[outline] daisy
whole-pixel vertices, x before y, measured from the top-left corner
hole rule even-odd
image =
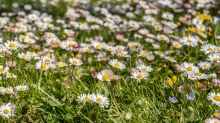
[[[102,48],[102,44],[100,42],[94,41],[92,42],[91,42],[93,47],[96,49],[101,49]]]
[[[76,100],[85,104],[87,102],[91,102],[91,98],[90,94],[82,94],[76,97],[78,98]]]
[[[205,61],[206,62],[200,62],[199,61],[198,66],[204,70],[209,70],[209,68],[213,65],[209,62]]]
[[[43,70],[44,71],[49,69],[51,67],[47,64],[41,62],[43,61],[40,61],[36,63],[35,68],[38,69]]]
[[[170,57],[164,57],[165,59],[171,62],[176,63],[177,62],[174,58]]]
[[[9,67],[7,66],[3,67],[5,66],[0,65],[0,74],[4,74],[8,72],[9,71]]]
[[[148,72],[138,71],[137,72],[133,72],[131,78],[136,79],[137,79],[138,82],[141,82],[142,79],[147,79],[148,75],[149,76]]]
[[[70,65],[74,65],[79,66],[83,64],[82,60],[77,58],[69,58],[68,60],[70,64]]]
[[[111,81],[111,77],[113,76],[113,72],[111,70],[107,69],[106,69],[104,70],[103,70],[97,74],[97,78],[101,81]]]
[[[24,91],[29,90],[29,86],[27,85],[19,85],[14,88],[18,91]]]
[[[183,67],[180,68],[184,73],[185,76],[189,74],[192,75],[193,75],[200,70],[199,69],[199,68],[193,65],[195,64],[191,63],[189,63],[185,62],[180,65]]]
[[[84,70],[81,68],[77,68],[79,67],[75,68],[73,72],[76,77],[80,78],[83,74],[82,71]]]
[[[151,66],[146,66],[145,64],[141,64],[137,66],[137,69],[141,70],[139,71],[148,72],[152,72],[153,70]]]
[[[205,44],[200,50],[200,51],[205,53],[206,54],[212,53],[214,51],[215,47],[214,45],[210,44]]]
[[[162,41],[168,41],[170,39],[165,35],[160,34],[156,36],[157,40]]]
[[[113,67],[118,69],[122,69],[121,70],[126,68],[126,66],[121,62],[116,59],[113,59],[109,61],[109,64]]]
[[[207,97],[207,99],[212,101],[212,105],[216,104],[216,105],[220,106],[220,94],[215,92],[210,92]]]
[[[8,41],[3,44],[5,45],[7,49],[13,50],[17,50],[17,48],[21,47],[20,43],[17,41],[12,41],[6,40]]]
[[[219,64],[220,60],[220,59],[219,55],[215,54],[209,54],[207,60],[210,61],[210,62],[215,64],[215,65]]]
[[[174,15],[169,12],[166,12],[162,14],[162,18],[169,20],[173,20],[174,16]]]
[[[153,52],[161,57],[165,57],[165,54],[163,52],[159,51],[155,51]]]
[[[177,48],[181,48],[182,46],[182,44],[178,41],[172,41],[172,43],[173,47]]]
[[[100,107],[103,108],[108,106],[109,104],[109,99],[108,98],[103,96],[104,95],[99,94],[99,93],[95,95],[94,93],[92,94],[91,95],[91,101],[96,103],[99,104]]]
[[[180,42],[185,45],[194,47],[198,45],[198,41],[197,38],[190,36],[186,36],[182,38],[181,37]]]
[[[30,59],[32,58],[28,55],[24,53],[18,53],[18,57],[22,59],[26,59],[24,60],[28,59]]]
[[[61,48],[66,50],[69,51],[74,51],[74,46],[77,46],[78,44],[78,43],[74,41],[70,41],[66,40],[68,41],[63,41],[61,45],[60,46]]]
[[[0,87],[0,93],[4,94],[5,87],[1,86]]]
[[[4,118],[9,118],[13,116],[14,116],[14,108],[12,108],[7,104],[3,104],[0,108],[0,115]]]
[[[206,118],[205,123],[220,123],[220,120],[217,118],[211,117],[207,119]]]
[[[63,62],[59,62],[58,61],[57,66],[62,67],[66,67],[67,65],[67,64]]]
[[[148,61],[153,61],[155,57],[154,55],[150,54],[148,55],[146,56],[148,57],[146,57]]]
[[[203,79],[208,79],[208,75],[204,73],[198,72],[196,72],[196,77],[198,80]]]
[[[152,43],[152,46],[156,49],[160,49],[160,45],[158,44]]]
[[[16,74],[15,76],[14,73],[7,72],[6,74],[6,78],[13,78],[11,77],[16,78],[17,78]]]
[[[4,88],[2,91],[4,95],[6,95],[10,96],[15,95],[16,91],[15,93],[12,87],[6,87],[8,88]]]

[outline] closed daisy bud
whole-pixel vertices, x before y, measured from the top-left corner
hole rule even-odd
[[[132,114],[128,112],[127,114],[126,112],[125,118],[126,120],[130,120],[132,116]]]

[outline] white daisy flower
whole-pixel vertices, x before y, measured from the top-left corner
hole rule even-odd
[[[24,91],[29,90],[29,86],[27,85],[19,85],[15,87],[17,91]]]
[[[220,94],[215,92],[210,92],[207,97],[207,99],[212,101],[212,105],[216,104],[216,105],[220,106]]]
[[[3,44],[5,45],[7,49],[12,50],[16,50],[21,47],[20,43],[17,41],[12,41],[6,40],[8,41]]]
[[[180,42],[185,45],[194,47],[198,45],[198,41],[197,38],[196,38],[192,36],[186,36],[182,38],[181,37]]]
[[[136,79],[137,79],[138,82],[141,82],[142,79],[147,79],[148,75],[149,76],[148,72],[138,71],[137,72],[133,72],[131,78]]]
[[[83,63],[81,59],[73,58],[69,58],[68,60],[70,64],[70,65],[74,65],[79,66],[83,64]]]
[[[5,66],[0,65],[0,74],[4,74],[8,72],[9,71],[9,67],[7,66],[3,67]]]
[[[209,68],[210,68],[212,64],[210,62],[204,61],[206,62],[200,62],[199,61],[198,66],[204,70],[209,70]]]
[[[7,72],[6,74],[6,78],[13,78],[11,77],[16,78],[17,78],[16,74],[15,76],[14,73]]]
[[[171,62],[176,63],[177,61],[172,57],[163,57],[166,59]]]
[[[3,104],[0,108],[0,115],[4,118],[9,118],[13,116],[14,116],[14,108],[13,108],[6,104]]]
[[[108,98],[103,96],[104,95],[99,94],[99,93],[95,95],[94,92],[92,95],[91,93],[91,98],[92,100],[91,101],[96,103],[99,104],[100,107],[103,108],[108,106],[109,104],[109,99]]]
[[[103,70],[97,74],[97,78],[101,81],[111,81],[111,77],[114,75],[112,71],[108,69],[104,69],[106,70]]]
[[[76,100],[85,104],[87,102],[91,102],[91,99],[90,94],[82,94],[76,97],[78,98]]]
[[[121,70],[126,68],[126,66],[121,62],[116,59],[113,59],[109,61],[109,64],[113,67],[118,69],[122,69]]]
[[[220,120],[218,118],[214,118],[213,116],[205,120],[205,123],[220,123]]]
[[[142,65],[138,65],[137,67],[140,71],[147,72],[152,72],[153,70],[151,66],[147,66],[144,64],[140,64]]]
[[[43,61],[40,61],[36,63],[36,66],[35,64],[36,69],[39,69],[44,71],[49,69],[51,67],[47,64],[41,62]]]
[[[209,54],[207,60],[210,61],[210,62],[215,64],[215,65],[219,64],[220,60],[220,59],[219,55],[215,54]]]

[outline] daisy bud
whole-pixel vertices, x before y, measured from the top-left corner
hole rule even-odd
[[[97,79],[97,74],[99,73],[95,71],[92,73],[92,77],[95,79]]]
[[[33,45],[33,49],[38,50],[40,50],[40,45],[35,45],[37,44]]]
[[[6,66],[12,67],[11,68],[16,66],[16,61],[13,61],[13,64],[12,61],[8,61],[10,62],[6,62]]]
[[[132,116],[132,114],[128,112],[129,113],[126,113],[125,119],[128,120],[130,120]]]
[[[6,57],[10,57],[11,54],[8,52],[6,53]]]
[[[131,73],[137,72],[139,70],[136,68],[131,68]]]
[[[218,67],[216,71],[217,74],[220,74],[220,67]]]

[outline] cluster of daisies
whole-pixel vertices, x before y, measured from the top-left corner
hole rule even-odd
[[[95,94],[94,93],[90,94],[82,94],[76,97],[78,98],[76,100],[85,104],[86,103],[94,103],[98,104],[101,108],[106,107],[109,105],[109,99],[106,97],[98,93],[99,94]]]
[[[217,17],[212,17],[209,10],[214,8],[219,4],[214,0],[188,0],[188,4],[181,0],[159,0],[156,2],[150,2],[139,0],[127,0],[127,2],[118,5],[108,4],[103,4],[104,0],[100,0],[94,5],[89,3],[89,1],[77,1],[73,3],[69,0],[64,1],[78,7],[68,7],[63,17],[58,16],[56,17],[47,13],[32,9],[31,5],[24,5],[25,11],[19,11],[12,13],[2,13],[0,19],[1,38],[0,39],[0,55],[7,60],[0,65],[0,72],[3,85],[5,80],[13,80],[20,77],[16,75],[17,68],[25,64],[29,67],[33,66],[38,71],[52,71],[63,70],[72,74],[67,76],[70,81],[70,76],[79,79],[84,79],[91,67],[94,65],[93,69],[97,69],[97,62],[101,64],[101,72],[89,71],[94,80],[112,83],[112,95],[114,92],[114,85],[121,80],[122,72],[126,74],[131,73],[128,77],[134,79],[140,83],[151,77],[151,72],[159,71],[163,68],[154,69],[162,63],[168,69],[174,66],[175,72],[179,75],[166,75],[167,79],[160,81],[163,87],[169,89],[178,87],[179,93],[186,94],[187,101],[195,99],[194,93],[191,93],[194,87],[205,92],[209,85],[205,84],[206,80],[212,80],[213,87],[217,89],[220,85],[220,81],[217,77],[217,74],[209,71],[220,65],[220,46],[211,44],[210,37],[214,35],[215,40],[220,38],[217,34],[214,34],[212,25],[216,24],[220,19]],[[102,108],[106,107],[110,104],[108,98],[101,94],[96,94],[82,94],[78,96],[76,100],[83,103],[96,103]],[[7,96],[15,95],[19,91],[26,91],[30,87],[26,85],[19,85],[13,88],[11,87],[0,87],[0,93]],[[14,115],[14,110],[15,106],[10,103],[4,104],[0,107],[0,114],[4,117],[8,118]],[[197,64],[184,61],[190,53],[204,53],[204,57],[205,61],[199,61]],[[212,104],[220,105],[220,93],[211,92],[206,99],[212,100]],[[219,122],[220,115],[216,113],[204,122]],[[167,99],[173,103],[180,103],[177,98],[169,95]],[[48,2],[43,0],[41,5],[58,5],[57,1]],[[184,83],[179,85],[179,79],[181,75],[186,78]],[[174,13],[168,12],[164,7],[169,7]],[[13,4],[14,9],[18,7],[18,4]],[[4,37],[7,33],[14,36]],[[111,1],[114,2],[122,2],[121,0]],[[11,16],[16,16],[16,19],[12,19]],[[129,58],[131,63],[127,63]],[[180,55],[185,54],[184,58]],[[182,15],[183,12],[188,14]],[[135,7],[131,4],[135,3]],[[178,19],[176,15],[180,15]]]

